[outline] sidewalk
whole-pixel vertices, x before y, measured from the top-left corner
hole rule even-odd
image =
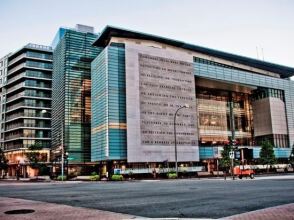
[[[250,212],[245,213],[232,216],[224,218],[224,219],[231,220],[277,220],[294,220],[294,202],[290,204],[282,205],[274,207],[267,208]]]
[[[3,197],[0,197],[0,220],[41,220],[78,220],[82,219],[87,220],[95,220],[99,219],[108,220],[117,220],[140,219],[149,219],[147,218],[124,214],[92,209],[58,204],[27,200]],[[288,220],[294,220],[294,203],[273,207],[254,211],[236,215],[227,217],[220,219],[233,220],[275,220],[279,219]],[[34,212],[26,214],[5,214],[6,211],[17,210],[21,210],[24,209],[28,209],[34,211]],[[182,218],[167,218],[169,219],[178,220]],[[163,218],[156,218],[159,219],[165,219]]]
[[[3,197],[0,197],[0,219],[3,220],[60,220],[82,220],[80,219],[89,220],[95,220],[100,219],[107,220],[134,219],[139,218],[135,216],[111,212],[92,209],[71,206],[35,201]],[[16,210],[20,210],[23,209],[27,209],[34,210],[34,212],[26,214],[5,214],[6,211]]]

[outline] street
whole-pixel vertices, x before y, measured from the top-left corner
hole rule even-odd
[[[128,214],[138,216],[157,218],[164,217],[197,218],[219,218],[274,206],[286,204],[294,202],[294,175],[283,178],[248,179],[239,180],[207,179],[162,180],[154,180],[114,182],[75,182],[31,183],[14,183],[0,182],[0,196],[26,199],[96,209]]]

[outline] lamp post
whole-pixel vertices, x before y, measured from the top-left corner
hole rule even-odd
[[[177,152],[177,144],[176,129],[176,118],[178,111],[184,108],[189,108],[189,105],[185,104],[184,106],[178,108],[175,113],[174,116],[174,131],[175,147],[175,162],[176,174],[177,179],[178,177],[178,167]]]
[[[64,152],[63,137],[63,125],[62,123],[61,130],[61,179],[63,182],[64,178]],[[41,111],[43,114],[48,113],[50,112],[47,110],[43,110]]]
[[[20,158],[18,155],[17,160],[16,171],[16,175],[17,181],[19,181],[20,173],[20,165],[21,167],[20,162]]]

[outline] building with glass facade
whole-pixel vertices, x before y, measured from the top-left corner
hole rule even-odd
[[[30,145],[38,145],[42,146],[41,156],[44,157],[44,161],[49,162],[51,135],[51,115],[43,111],[51,111],[51,96],[52,74],[52,47],[33,44],[28,44],[14,53],[10,54],[6,57],[4,62],[5,67],[2,71],[1,102],[1,146],[4,150],[9,161],[10,168],[9,175],[13,175],[15,170],[13,166],[19,164],[25,165],[29,162],[26,159],[24,154]],[[20,173],[25,175],[28,171],[24,170]],[[26,170],[26,166],[22,167]]]
[[[90,147],[91,105],[91,62],[98,55],[99,48],[92,47],[92,44],[97,37],[92,27],[81,25],[77,25],[75,29],[71,28],[60,28],[56,35],[52,44],[54,48],[53,59],[53,77],[52,96],[53,100],[52,105],[52,159],[56,161],[60,159],[61,149],[63,146],[67,155],[70,163],[84,163],[90,161],[91,148]]]
[[[6,55],[0,59],[0,98],[0,131],[1,135],[0,140],[0,146],[3,150],[4,148],[4,134],[5,116],[5,111],[4,113],[5,107],[5,97],[4,90],[3,86],[5,85],[7,78],[7,73],[8,59],[9,55]]]
[[[218,159],[224,146],[234,139],[240,151],[240,160],[244,164],[259,158],[260,144],[265,140],[269,140],[274,146],[276,157],[282,160],[288,159],[294,140],[294,82],[289,79],[294,73],[294,68],[219,51],[153,35],[107,26],[99,35],[94,33],[94,28],[78,24],[75,28],[59,28],[51,47],[29,44],[19,50],[0,59],[0,120],[1,134],[0,143],[13,167],[20,163],[26,164],[24,153],[29,146],[39,144],[43,146],[43,154],[48,162],[50,147],[52,167],[59,167],[62,151],[67,155],[70,172],[83,173],[82,167],[97,169],[92,165],[100,165],[103,173],[120,169],[122,173],[134,172],[151,173],[150,169],[168,166],[174,167],[176,154],[180,169],[194,172],[205,167],[209,171],[216,169]],[[184,106],[176,116],[175,124],[175,111]],[[13,168],[8,175],[13,175]]]
[[[177,115],[176,127],[177,143],[177,156],[181,166],[192,171],[200,162],[206,166],[208,171],[215,169],[216,162],[220,155],[221,149],[232,139],[236,140],[238,148],[242,149],[240,158],[244,164],[259,157],[260,145],[263,140],[268,140],[274,145],[276,157],[281,159],[289,157],[294,138],[294,82],[289,79],[294,73],[294,68],[271,63],[202,47],[175,40],[138,32],[107,26],[95,41],[93,45],[102,50],[92,63],[91,75],[92,79],[92,103],[91,158],[92,162],[100,162],[109,168],[119,168],[123,170],[130,168],[148,169],[167,162],[175,163],[174,117],[176,110],[188,103],[188,108],[181,109]]]

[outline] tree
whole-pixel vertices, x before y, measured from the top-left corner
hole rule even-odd
[[[28,147],[28,151],[25,154],[27,159],[29,162],[32,169],[37,169],[39,172],[39,170],[41,166],[40,162],[42,161],[41,155],[40,152],[42,150],[42,146],[38,144],[33,144],[35,145],[31,145]]]
[[[276,163],[276,160],[274,152],[273,145],[269,142],[271,141],[265,140],[267,141],[263,141],[261,145],[260,155],[260,159],[259,160],[261,164],[266,165],[267,165],[267,172],[269,172],[269,165],[272,165]]]
[[[293,168],[294,166],[294,144],[293,144],[291,153],[290,154],[289,158],[289,162],[292,166]]]
[[[227,172],[228,168],[230,168],[231,164],[231,160],[229,156],[229,152],[233,151],[232,150],[232,146],[230,145],[225,145],[222,152],[221,153],[222,158],[220,160],[220,166],[226,170]]]
[[[1,171],[0,173],[7,171],[8,167],[8,161],[5,156],[4,152],[0,146],[0,171]],[[3,176],[2,174],[1,176]]]

